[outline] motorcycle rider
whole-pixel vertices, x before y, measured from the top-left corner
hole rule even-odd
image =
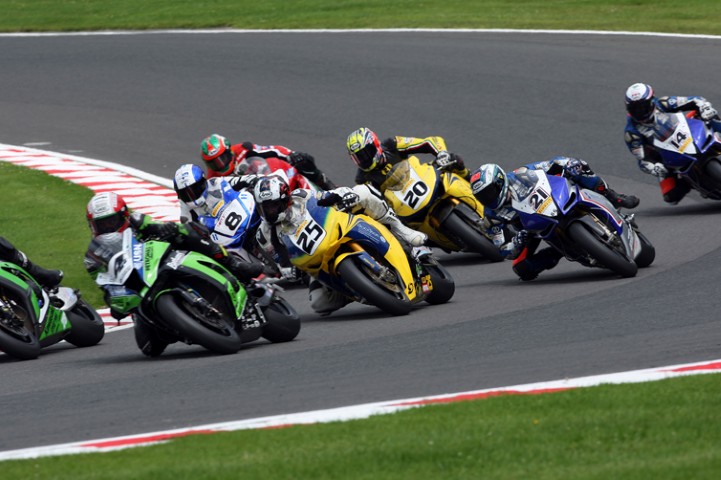
[[[106,269],[108,260],[104,246],[96,240],[98,236],[122,232],[128,228],[132,229],[133,233],[138,240],[145,241],[153,238],[171,243],[173,247],[195,251],[212,258],[224,266],[241,281],[248,281],[262,273],[257,265],[244,262],[233,255],[229,255],[223,247],[210,241],[207,229],[199,223],[193,222],[182,224],[171,222],[156,222],[148,215],[131,211],[122,197],[113,192],[103,192],[93,196],[87,204],[86,215],[92,234],[92,238],[85,256],[84,263],[86,269],[93,279],[97,278],[98,274]],[[111,310],[113,317],[119,319],[125,315]],[[109,296],[113,293],[106,290],[106,302],[110,306]]]
[[[259,244],[268,254],[275,255],[276,261],[283,266],[290,266],[290,261],[286,247],[281,240],[282,236],[291,234],[297,230],[303,220],[307,201],[313,196],[318,199],[318,205],[323,206],[339,205],[343,210],[351,210],[355,213],[362,213],[387,226],[390,230],[406,246],[420,246],[427,239],[426,235],[409,228],[401,223],[393,211],[382,198],[379,192],[369,185],[357,185],[353,187],[340,187],[324,192],[315,193],[309,190],[298,189],[291,192],[284,179],[276,175],[270,175],[259,179],[254,187],[254,197],[262,219],[256,238]],[[346,305],[349,301],[345,296],[323,285],[317,279],[312,279],[309,285],[309,294],[312,309],[321,314],[328,314]]]
[[[295,151],[283,146],[276,145],[264,146],[246,142],[232,145],[228,139],[218,134],[212,134],[201,141],[201,157],[206,165],[208,178],[235,174],[256,173],[247,171],[250,166],[249,161],[254,157],[264,158],[271,170],[283,170],[291,184],[302,180],[294,178],[298,172],[322,189],[327,190],[335,187],[332,181],[316,166],[314,157],[306,153]]]
[[[721,120],[716,109],[705,98],[698,96],[664,96],[656,99],[653,88],[649,85],[642,83],[635,83],[626,89],[625,98],[627,120],[624,132],[624,139],[629,150],[636,159],[640,170],[645,173],[658,177],[664,201],[671,204],[676,204],[690,191],[691,187],[685,180],[669,172],[661,160],[661,156],[654,146],[654,129],[657,112],[671,113],[682,112],[694,112],[714,130],[721,133]]]
[[[436,163],[441,169],[451,171],[468,180],[471,176],[461,156],[447,151],[445,140],[438,136],[423,138],[397,136],[388,138],[380,142],[376,133],[366,127],[362,127],[352,132],[347,139],[347,151],[358,168],[355,180],[356,184],[363,184],[368,183],[380,191],[387,175],[393,166],[412,155],[421,154],[430,154],[436,157]]]
[[[593,172],[585,161],[577,158],[559,156],[549,160],[529,164],[506,174],[500,166],[495,164],[484,164],[471,175],[471,187],[474,195],[485,207],[485,221],[489,234],[505,259],[513,260],[513,271],[524,281],[534,280],[541,271],[554,268],[563,255],[551,246],[536,251],[542,239],[523,229],[517,213],[512,206],[511,199],[515,189],[525,188],[516,179],[516,174],[525,170],[542,170],[551,175],[563,175],[583,188],[595,191],[605,196],[613,204],[632,209],[640,203],[636,196],[620,194],[608,188],[606,182]],[[509,226],[517,233],[507,242],[506,233]]]
[[[0,260],[13,263],[23,268],[39,282],[42,286],[50,289],[60,284],[63,278],[63,272],[59,270],[46,269],[30,261],[26,254],[15,247],[8,239],[0,236]]]

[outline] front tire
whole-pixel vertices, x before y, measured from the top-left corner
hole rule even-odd
[[[635,260],[635,262],[639,268],[645,268],[651,265],[655,259],[655,248],[645,236],[641,232],[637,231],[635,232],[639,238],[641,245],[641,251]]]
[[[453,237],[457,238],[463,245],[467,251],[473,252],[481,255],[492,262],[501,262],[503,258],[498,248],[484,234],[467,223],[455,212],[451,212],[441,225],[441,230],[446,231]]]
[[[454,280],[448,271],[441,264],[436,261],[432,263],[424,264],[424,268],[427,270],[431,277],[432,285],[433,289],[430,295],[426,298],[426,302],[433,305],[443,304],[448,302],[453,296],[455,292],[455,284]]]
[[[399,298],[393,294],[371,281],[359,268],[352,257],[346,257],[338,266],[338,270],[344,282],[345,282],[369,303],[386,312],[392,315],[407,315],[411,310],[411,305],[407,300]]]
[[[83,300],[79,299],[75,306],[67,312],[71,327],[69,334],[65,338],[66,341],[77,347],[89,347],[97,344],[103,339],[105,331],[104,322],[96,310]]]
[[[705,170],[708,176],[713,179],[715,184],[721,186],[721,162],[715,158],[708,161],[705,167]]]
[[[607,246],[596,234],[591,232],[585,225],[579,222],[573,222],[568,229],[568,234],[573,241],[606,268],[607,268],[624,277],[632,277],[636,275],[638,267],[634,261],[630,261],[616,251]]]
[[[262,337],[271,342],[276,343],[288,342],[296,338],[300,330],[301,326],[300,317],[296,311],[286,300],[281,297],[276,296],[268,307],[262,310],[267,322],[263,327]]]
[[[227,319],[223,318],[217,325],[211,326],[206,319],[202,318],[186,302],[170,293],[166,293],[159,296],[156,301],[156,310],[163,320],[179,332],[184,337],[191,342],[202,346],[209,350],[221,354],[230,354],[238,352],[241,348],[242,342],[239,334]]]
[[[0,323],[0,349],[8,355],[21,360],[28,360],[38,358],[41,352],[41,348],[37,337],[25,327],[13,327]],[[5,320],[0,320],[2,323]]]

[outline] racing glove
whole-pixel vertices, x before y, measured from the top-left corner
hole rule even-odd
[[[324,192],[323,196],[316,202],[320,206],[334,206],[344,211],[349,210],[359,204],[360,200],[359,195],[352,191],[350,191],[341,196],[339,193],[333,192]]]
[[[435,162],[439,169],[444,170],[454,169],[459,170],[463,170],[465,166],[464,162],[461,156],[450,152],[443,150],[438,153]]]
[[[668,175],[668,171],[666,167],[661,163],[653,163],[649,165],[648,164],[647,169],[649,174],[659,177],[664,177]]]
[[[316,169],[315,164],[314,157],[309,154],[301,152],[292,152],[289,157],[289,163],[301,172],[306,171],[312,171]]]
[[[173,222],[160,222],[156,223],[150,223],[143,226],[139,229],[139,233],[142,235],[143,239],[153,238],[162,241],[168,241],[175,237],[178,233],[178,225]]]
[[[228,181],[228,185],[229,184],[233,190],[238,191],[245,189],[252,190],[257,182],[259,181],[261,176],[253,174],[247,174],[249,175],[235,176],[231,177]]]
[[[698,109],[700,118],[706,121],[710,120],[718,115],[717,110],[712,106],[710,102],[705,102],[700,105]]]
[[[585,175],[593,175],[593,172],[589,166],[588,163],[580,159],[573,158],[568,161],[564,167],[564,169],[571,177]]]

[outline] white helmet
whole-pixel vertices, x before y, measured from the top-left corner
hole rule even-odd
[[[483,164],[471,175],[471,187],[475,198],[485,206],[491,209],[496,209],[502,206],[506,200],[508,189],[508,184],[506,175],[502,168],[495,164]]]
[[[207,195],[207,181],[203,170],[198,166],[194,164],[183,164],[175,173],[173,185],[179,200],[191,207],[200,207],[206,203]]]

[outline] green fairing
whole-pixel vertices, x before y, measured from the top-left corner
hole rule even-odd
[[[247,293],[239,281],[231,282],[225,276],[213,269],[207,266],[208,261],[218,264],[213,260],[201,254],[194,252],[189,252],[187,256],[183,259],[182,265],[186,267],[200,272],[216,281],[220,284],[226,286],[228,294],[235,308],[236,318],[240,318],[244,309],[247,299]]]
[[[170,247],[169,243],[157,241],[144,242],[144,263],[143,267],[144,277],[144,281],[146,285],[152,285],[157,279],[158,269],[163,256]]]
[[[24,280],[9,272],[8,270],[18,270],[25,273],[29,278],[33,278],[28,272],[16,264],[8,262],[0,261],[0,276],[10,281],[25,290],[29,290],[31,303],[33,307],[36,319],[40,314],[40,310],[37,297],[34,290]]]
[[[111,304],[110,306],[113,310],[127,314],[131,312],[135,308],[139,306],[142,300],[142,295],[124,295],[122,296],[113,296],[111,300]]]
[[[46,338],[53,335],[70,329],[71,325],[67,317],[64,312],[51,306],[48,310],[43,328],[42,334],[39,339],[41,341]]]

